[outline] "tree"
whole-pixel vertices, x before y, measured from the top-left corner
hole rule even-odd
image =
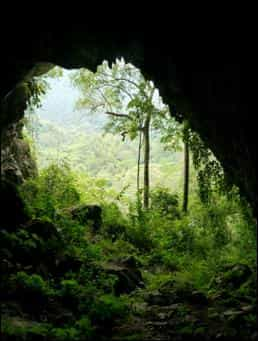
[[[183,132],[184,150],[184,182],[183,201],[183,212],[187,213],[188,205],[189,185],[189,129],[188,122],[186,119],[184,122]]]
[[[140,169],[142,146],[144,149],[144,169],[143,202],[145,210],[149,207],[150,169],[150,132],[152,127],[155,130],[160,130],[162,126],[161,122],[165,120],[169,123],[170,119],[168,106],[164,105],[156,89],[151,81],[146,81],[140,71],[131,64],[127,64],[122,60],[118,60],[109,68],[108,63],[104,61],[97,69],[96,74],[84,69],[74,74],[72,78],[73,84],[79,88],[82,95],[77,104],[77,108],[84,109],[88,109],[88,112],[97,113],[105,113],[108,119],[105,127],[106,131],[120,134],[123,140],[128,136],[132,140],[139,136],[139,143],[137,163],[137,190],[140,191]]]
[[[48,64],[44,65],[44,64],[35,67],[34,73],[41,76],[29,75],[28,78],[23,83],[24,88],[26,93],[26,114],[23,120],[28,136],[34,141],[36,140],[39,126],[39,117],[35,114],[35,109],[41,107],[42,103],[42,100],[50,88],[49,79],[52,78],[57,78],[61,77],[63,73],[61,68],[52,66]],[[46,70],[46,73],[40,74]]]

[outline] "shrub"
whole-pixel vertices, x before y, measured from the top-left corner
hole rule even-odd
[[[61,283],[61,288],[59,292],[61,296],[72,297],[76,296],[81,292],[81,288],[78,282],[74,279],[69,279],[65,280],[62,280]]]
[[[126,240],[139,250],[142,252],[150,252],[152,249],[154,245],[149,229],[146,224],[137,225],[128,227],[126,235]]]
[[[67,164],[64,163],[60,165],[53,164],[42,170],[39,176],[35,179],[31,179],[27,181],[19,188],[26,205],[28,212],[31,216],[38,217],[46,216],[52,219],[55,218],[56,210],[59,209],[77,204],[80,200],[80,195],[75,185],[75,181],[72,172]]]
[[[14,286],[13,291],[18,300],[21,304],[26,313],[31,314],[37,318],[40,318],[42,312],[46,307],[49,301],[49,297],[55,294],[54,290],[50,287],[48,283],[42,279],[42,277],[36,274],[29,275],[24,272],[18,272],[17,275],[12,276],[14,280],[11,284],[11,286]]]
[[[23,291],[42,295],[43,296],[47,296],[51,294],[52,292],[51,287],[50,289],[49,285],[40,275],[36,274],[29,275],[22,271],[17,273],[16,277],[16,281],[19,288]]]
[[[65,327],[61,328],[52,328],[52,329],[49,334],[52,340],[57,341],[77,341],[82,340],[79,335],[79,331],[76,328],[72,327]]]
[[[4,340],[41,340],[45,340],[49,332],[51,325],[46,323],[42,323],[20,319],[16,317],[14,318],[2,318],[1,329],[1,335]]]
[[[95,281],[91,278],[84,282],[84,285],[79,284],[76,279],[67,279],[61,281],[61,287],[58,293],[61,298],[64,305],[74,311],[82,313],[88,313],[93,305],[95,298],[99,293],[99,290],[96,285]]]
[[[172,219],[178,218],[180,217],[179,208],[178,210],[179,202],[178,195],[176,194],[172,194],[167,188],[157,187],[157,188],[153,189],[150,194],[151,202],[151,209],[158,212],[163,215],[166,215],[166,217]]]
[[[114,241],[114,240],[125,235],[128,223],[121,212],[119,208],[115,203],[110,203],[112,204],[107,204],[103,205],[103,225],[102,229],[103,235],[107,238],[109,238]]]
[[[91,313],[92,319],[95,323],[107,324],[112,323],[114,319],[119,318],[125,317],[128,311],[128,307],[125,298],[120,297],[116,297],[112,295],[108,294],[99,297],[96,302]]]
[[[79,320],[77,321],[75,325],[78,331],[80,336],[80,340],[85,341],[91,340],[94,335],[94,328],[89,318],[90,317],[84,316]]]

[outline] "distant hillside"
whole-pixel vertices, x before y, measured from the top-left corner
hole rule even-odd
[[[104,134],[103,128],[107,119],[103,113],[93,114],[86,111],[80,111],[76,109],[76,102],[79,93],[71,85],[69,78],[69,71],[64,71],[62,79],[48,79],[50,88],[42,100],[42,106],[33,113],[26,112],[30,122],[27,128],[35,141],[37,159],[39,168],[43,168],[53,162],[60,162],[65,159],[78,174],[87,174],[94,177],[107,179],[108,186],[119,191],[123,188],[128,186],[127,192],[129,195],[135,193],[136,185],[138,140],[132,141],[127,139],[123,142],[120,135]],[[151,154],[150,173],[151,187],[159,185],[165,186],[174,191],[182,192],[183,174],[183,159],[182,152],[173,153],[165,150],[159,140],[159,136],[151,136]]]
[[[75,171],[88,174],[95,177],[108,179],[109,184],[117,190],[125,186],[130,185],[128,190],[134,192],[136,179],[137,167],[137,141],[131,141],[127,139],[123,142],[119,135],[114,135],[109,133],[105,134],[101,131],[97,131],[83,125],[73,125],[68,128],[46,120],[39,119],[34,127],[35,133],[35,142],[37,158],[39,168],[43,168],[53,162],[59,162],[65,159]],[[183,161],[181,152],[175,153],[164,151],[158,137],[152,141],[151,158],[151,186],[158,185],[166,186],[175,190],[180,190],[182,181],[182,173]]]

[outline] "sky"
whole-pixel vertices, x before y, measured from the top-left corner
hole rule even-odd
[[[75,108],[75,103],[79,96],[79,91],[73,87],[69,79],[69,74],[74,71],[63,70],[63,76],[57,79],[49,78],[48,81],[50,88],[42,99],[42,103],[41,107],[36,109],[35,112],[37,114],[43,119],[54,121],[58,123],[64,123],[66,124],[73,120],[78,112]]]
[[[80,126],[89,129],[97,130],[102,129],[105,124],[107,118],[99,114],[89,115],[86,109],[80,110],[76,109],[76,102],[80,96],[80,91],[73,86],[69,77],[75,70],[70,70],[62,69],[62,76],[57,78],[47,78],[47,81],[50,87],[42,98],[40,107],[35,110],[35,114],[42,120],[51,121],[56,124],[71,128],[72,126],[76,127]]]

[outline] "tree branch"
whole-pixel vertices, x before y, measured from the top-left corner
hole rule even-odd
[[[126,114],[122,114],[113,112],[105,112],[105,114],[118,117],[122,117],[128,119],[133,120],[133,118]]]
[[[126,136],[128,133],[128,131],[123,131],[122,133],[121,131],[122,141],[125,141]]]
[[[105,81],[107,82],[103,81],[103,85],[101,85],[102,88],[107,87],[117,88],[121,90],[123,92],[131,99],[133,99],[132,93],[131,95],[126,89],[125,89],[121,86],[120,85],[116,85],[109,83],[111,82]]]
[[[138,84],[135,82],[129,79],[121,77],[117,78],[115,78],[115,81],[124,81],[129,83],[133,85],[138,89],[140,90],[141,89],[139,85],[140,84]]]
[[[139,84],[138,84],[132,80],[127,78],[122,77],[118,77],[113,79],[116,81],[124,81],[129,83],[133,85],[137,88],[140,89],[140,88]],[[103,76],[112,78],[114,76],[101,72],[99,73],[103,75]]]
[[[100,94],[104,100],[111,110],[112,110],[112,106],[109,101],[106,97],[101,90],[102,89],[97,88],[97,92],[98,90]]]

